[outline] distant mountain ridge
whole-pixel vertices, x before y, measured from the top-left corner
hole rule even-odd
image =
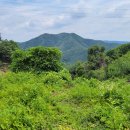
[[[110,43],[100,40],[87,39],[83,38],[80,36],[74,33],[67,33],[53,34],[49,34],[45,33],[37,37],[25,42],[21,43],[20,42],[20,46],[24,49],[26,49],[32,47],[41,46],[52,47],[56,47],[60,49],[63,53],[63,56],[62,61],[66,63],[74,63],[78,61],[83,61],[87,60],[87,49],[92,46],[94,45],[98,45],[103,46],[108,50],[116,47],[120,45],[121,44],[115,43]]]
[[[109,43],[116,43],[120,44],[129,43],[129,41],[109,41],[105,40],[104,42]]]

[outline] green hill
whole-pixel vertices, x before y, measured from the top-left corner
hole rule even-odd
[[[99,45],[103,46],[108,50],[116,47],[120,44],[114,43],[110,43],[99,40],[86,39],[81,37],[78,35],[74,33],[62,33],[58,34],[44,34],[37,37],[28,41],[21,43],[20,42],[20,46],[24,49],[26,49],[32,47],[39,46],[56,47],[60,49],[63,53],[63,56],[62,61],[66,63],[73,63],[80,60],[83,61],[87,60],[87,49],[91,46],[95,45]]]
[[[107,55],[108,56],[112,59],[114,60],[117,59],[122,56],[126,54],[126,53],[130,51],[130,43],[125,44],[121,45],[116,48],[110,50],[106,53]]]

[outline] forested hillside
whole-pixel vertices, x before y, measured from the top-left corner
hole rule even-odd
[[[120,45],[119,44],[115,42],[108,43],[108,42],[103,41],[99,40],[87,39],[83,38],[80,36],[74,33],[62,33],[60,34],[44,34],[37,37],[26,42],[20,43],[20,46],[24,49],[30,48],[31,47],[42,46],[51,47],[55,47],[59,48],[62,52],[63,54],[62,61],[66,63],[74,63],[78,61],[86,61],[87,57],[87,49],[92,46],[94,45],[98,45],[103,46],[108,50],[116,47]]]

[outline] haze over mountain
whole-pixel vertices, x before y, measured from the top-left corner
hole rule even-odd
[[[120,45],[118,43],[114,43],[110,42],[110,44],[107,40],[107,42],[100,40],[87,39],[83,38],[80,36],[74,33],[67,33],[53,34],[49,34],[45,33],[37,37],[25,42],[21,43],[20,42],[20,46],[24,49],[26,49],[32,47],[41,46],[52,47],[56,47],[60,49],[62,51],[63,55],[62,61],[66,63],[73,63],[79,61],[83,61],[87,60],[87,49],[92,46],[94,45],[98,45],[103,46],[108,50],[116,47]]]

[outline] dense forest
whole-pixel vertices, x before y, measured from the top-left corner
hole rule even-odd
[[[106,51],[105,47],[96,45],[90,47],[86,53],[87,61],[83,62],[78,62],[72,65],[67,65],[61,61],[62,57],[62,52],[58,48],[48,47],[34,47],[24,50],[21,49],[16,42],[12,41],[4,40],[0,42],[0,67],[1,65],[0,74],[0,129],[3,130],[63,130],[129,130],[130,128],[130,43],[120,45],[119,47]]]

